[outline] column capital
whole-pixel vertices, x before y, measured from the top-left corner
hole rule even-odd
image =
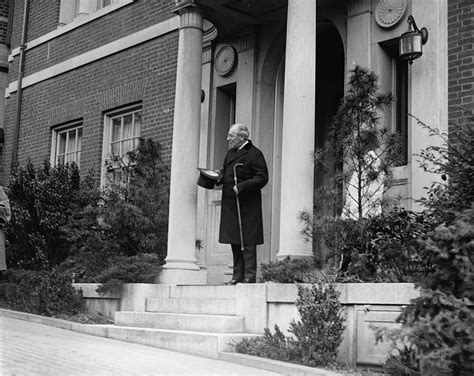
[[[201,9],[196,5],[194,0],[177,0],[173,13],[179,15],[181,23],[180,25],[180,29],[187,28],[196,28],[202,30],[203,28],[203,18]]]

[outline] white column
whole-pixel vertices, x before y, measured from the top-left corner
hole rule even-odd
[[[202,47],[202,35],[203,19],[200,11],[195,5],[193,1],[180,2],[175,12],[179,14],[181,21],[179,41],[174,116],[171,169],[168,242],[168,253],[165,266],[158,279],[159,283],[196,284],[206,284],[206,273],[200,271],[195,254],[197,202],[197,166],[199,155],[199,138],[201,111]]]
[[[313,161],[315,124],[315,90],[316,68],[316,2],[303,0],[289,0],[288,4],[284,99],[282,142],[282,168],[280,226],[280,248],[277,255],[279,259],[289,256],[296,257],[307,257],[312,255],[312,243],[304,240],[300,232],[301,226],[299,219],[299,213],[304,210],[313,213],[314,175],[314,165]]]

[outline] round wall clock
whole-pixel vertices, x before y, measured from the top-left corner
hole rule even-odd
[[[375,19],[378,25],[384,28],[388,28],[393,26],[397,24],[401,20],[404,15],[407,8],[407,0],[380,0],[378,5],[374,13]]]
[[[237,61],[237,54],[235,49],[231,46],[223,46],[217,53],[215,59],[215,68],[216,72],[220,75],[225,76],[231,73],[231,71],[235,68]]]

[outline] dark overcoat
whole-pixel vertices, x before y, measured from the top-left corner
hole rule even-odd
[[[227,244],[241,244],[240,237],[236,195],[233,189],[234,183],[234,165],[241,163],[243,164],[236,167],[238,195],[239,199],[244,243],[246,245],[252,245],[263,244],[263,229],[261,195],[261,189],[268,183],[268,172],[266,163],[262,152],[249,141],[241,150],[231,149],[229,150],[224,160],[223,168],[221,171],[223,177],[219,183],[223,184],[219,242]]]

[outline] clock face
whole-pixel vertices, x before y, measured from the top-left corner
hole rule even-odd
[[[401,20],[405,13],[407,6],[407,0],[380,0],[375,12],[374,16],[376,21],[378,25],[384,28],[388,28],[393,26],[397,24]]]
[[[236,66],[237,56],[236,52],[234,48],[230,46],[223,46],[218,52],[215,59],[215,68],[218,74],[224,76],[229,74],[233,69]]]

